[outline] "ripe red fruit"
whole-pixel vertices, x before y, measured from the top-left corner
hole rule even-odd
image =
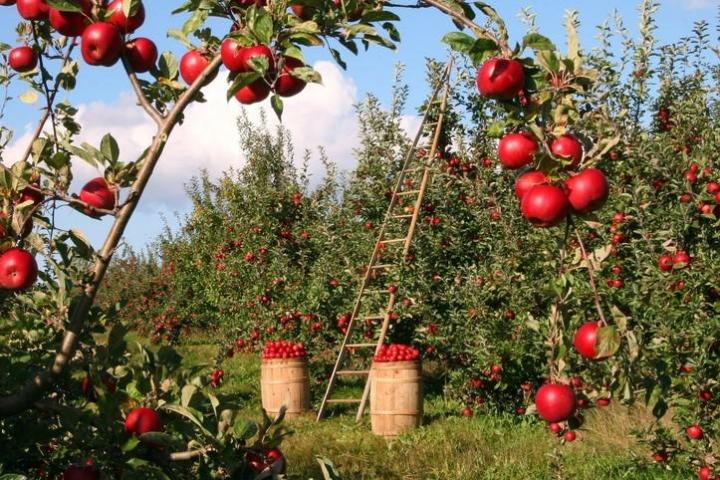
[[[518,169],[533,162],[535,153],[536,155],[538,148],[537,141],[533,135],[527,132],[506,134],[500,141],[498,148],[498,154],[500,162],[505,168],[512,169]]]
[[[20,16],[26,20],[43,20],[47,18],[49,11],[49,7],[45,1],[46,0],[18,0],[16,5]]]
[[[712,469],[708,466],[706,465],[699,468],[698,473],[698,480],[711,480],[712,474]]]
[[[707,184],[706,189],[709,194],[714,195],[720,192],[720,183],[713,181],[712,181]]]
[[[669,255],[663,255],[658,259],[658,264],[659,268],[663,271],[671,271],[673,268],[673,263],[674,265],[673,258]]]
[[[92,465],[72,465],[65,470],[63,474],[62,480],[100,480],[100,475],[99,471],[95,469]]]
[[[556,157],[564,159],[570,159],[571,162],[568,168],[576,167],[580,162],[582,160],[583,150],[581,142],[572,134],[564,134],[553,141],[550,149],[552,154]]]
[[[611,401],[609,398],[599,398],[597,401],[597,405],[600,407],[606,407],[610,405]]]
[[[574,414],[576,407],[576,399],[572,388],[560,384],[548,383],[539,388],[535,397],[535,405],[540,416],[548,422],[561,422],[566,420]]]
[[[228,38],[222,43],[221,50],[221,55],[223,63],[231,72],[249,72],[253,71],[251,62],[254,57],[263,57],[267,60],[268,66],[267,72],[272,73],[275,69],[275,61],[273,53],[269,47],[263,44],[244,47],[239,44],[232,38]]]
[[[523,216],[537,226],[542,227],[550,227],[558,224],[567,217],[568,207],[567,200],[563,190],[558,187],[550,185],[536,185],[524,194],[521,204],[521,209]]]
[[[69,37],[76,37],[82,35],[85,29],[90,23],[89,17],[90,17],[93,4],[90,0],[80,0],[79,4],[84,12],[68,12],[62,11],[52,8],[49,11],[49,21],[51,26],[60,34]]]
[[[125,433],[138,436],[150,432],[159,432],[163,430],[162,422],[159,415],[155,410],[145,407],[141,407],[131,411],[127,416],[125,422]]]
[[[34,284],[38,275],[38,265],[33,255],[21,248],[15,247],[6,251],[0,255],[0,288],[15,291],[25,290]]]
[[[521,200],[527,192],[534,186],[548,184],[549,179],[545,173],[541,171],[533,170],[522,174],[517,179],[515,183],[515,193],[517,198]]]
[[[514,98],[523,86],[525,81],[524,69],[520,61],[501,58],[491,58],[484,63],[477,71],[476,83],[479,91],[484,97],[501,100],[510,100]]]
[[[21,192],[20,197],[17,201],[17,204],[21,204],[29,201],[33,201],[33,206],[36,206],[43,202],[45,196],[40,192],[35,189],[40,187],[36,184],[31,186],[35,188],[32,188],[29,186],[24,188]]]
[[[0,6],[11,6],[15,4],[16,2],[16,0],[0,0]]]
[[[275,83],[274,87],[276,92],[279,96],[288,97],[293,96],[301,92],[306,87],[306,82],[296,77],[292,76],[291,72],[297,68],[303,67],[305,66],[303,62],[297,59],[290,57],[284,57],[284,62],[283,67]]]
[[[595,360],[600,360],[605,357],[598,357],[597,344],[597,336],[600,326],[599,322],[587,322],[578,329],[575,335],[573,345],[578,353],[585,358]]]
[[[241,88],[236,92],[235,97],[241,104],[247,105],[261,102],[269,96],[270,92],[270,87],[264,79],[258,79],[258,80]]]
[[[652,456],[653,460],[657,463],[662,463],[666,461],[667,461],[668,456],[666,452],[660,451],[662,452],[655,452]]]
[[[36,68],[38,61],[38,57],[35,51],[30,46],[21,46],[11,49],[8,56],[8,63],[11,68],[16,71],[22,73],[28,72],[33,70]]]
[[[470,407],[465,407],[462,412],[462,416],[465,417],[472,417],[474,413],[472,408]]]
[[[81,190],[79,196],[80,200],[98,209],[105,210],[113,210],[116,205],[116,198],[115,189],[107,184],[106,180],[102,177],[96,177],[87,183]],[[90,211],[84,212],[91,216],[99,216],[100,214]]]
[[[572,442],[576,440],[576,433],[573,431],[569,431],[565,433],[564,438],[566,442]]]
[[[549,424],[549,428],[551,432],[555,434],[560,434],[563,430],[563,426],[558,423],[554,422]]]
[[[191,50],[184,54],[180,63],[180,73],[182,78],[188,85],[192,85],[199,76],[200,76],[210,63],[208,59],[198,50]],[[206,85],[214,79],[215,75],[213,75],[206,80]]]
[[[108,5],[107,10],[109,15],[108,22],[114,25],[124,34],[128,34],[132,33],[144,23],[145,19],[145,12],[144,5],[140,1],[136,12],[129,17],[126,17],[123,8],[123,0],[114,0]]]
[[[120,56],[123,45],[120,33],[114,25],[104,22],[97,22],[88,26],[82,34],[81,43],[81,48],[83,59],[90,65],[112,66],[116,63]]]
[[[689,427],[686,430],[687,435],[690,439],[697,440],[701,439],[703,436],[703,430],[700,426],[696,424]]]
[[[683,268],[690,265],[691,261],[691,258],[687,252],[683,250],[679,250],[672,258],[674,266],[675,264],[679,268]]]
[[[574,211],[580,213],[588,213],[597,210],[603,206],[607,199],[609,194],[609,188],[608,183],[603,172],[595,168],[588,168],[569,178],[565,183],[565,187],[569,204]]]
[[[158,58],[158,51],[154,42],[148,38],[140,37],[126,42],[125,47],[125,54],[133,70],[137,73],[145,73],[152,69]]]

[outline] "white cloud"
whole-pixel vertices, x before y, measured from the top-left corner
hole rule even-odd
[[[184,123],[175,129],[161,158],[141,204],[141,208],[155,210],[162,205],[177,209],[185,200],[183,185],[203,167],[214,177],[232,166],[239,167],[245,162],[240,151],[237,121],[242,106],[234,100],[226,101],[226,84],[221,73],[214,82],[203,90],[207,102],[192,105],[187,109]],[[285,100],[283,123],[292,135],[298,163],[302,160],[302,153],[305,149],[316,150],[318,146],[324,146],[330,159],[338,164],[342,170],[354,166],[352,151],[357,145],[358,126],[353,106],[357,100],[356,84],[331,62],[319,61],[314,66],[323,76],[323,85],[309,85],[301,94]],[[120,144],[122,159],[133,160],[149,145],[155,129],[153,124],[136,104],[135,97],[128,92],[123,94],[113,103],[96,102],[79,105],[78,120],[83,129],[80,139],[96,146],[107,132],[111,133]],[[29,131],[5,151],[4,157],[8,162],[19,157],[30,136]],[[271,126],[278,123],[267,101],[247,108],[250,119],[259,119],[261,108],[265,109]],[[79,185],[99,173],[78,159],[75,174]],[[316,157],[309,170],[317,177],[321,176],[323,171]]]

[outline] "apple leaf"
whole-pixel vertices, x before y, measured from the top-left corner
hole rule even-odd
[[[597,336],[597,358],[606,358],[615,354],[619,349],[621,341],[620,335],[614,326],[605,326],[598,329]]]
[[[341,478],[339,473],[336,469],[333,463],[328,459],[324,457],[317,455],[315,458],[319,465],[323,476],[324,480],[340,480]]]
[[[362,18],[364,22],[370,22],[393,21],[398,21],[401,19],[396,14],[385,10],[370,10],[363,14]]]
[[[47,5],[52,8],[64,12],[74,12],[81,13],[82,9],[79,3],[68,0],[46,0]]]
[[[310,67],[304,66],[306,67],[298,67],[291,70],[291,75],[304,81],[310,83],[315,83],[322,84],[322,78],[319,72]]]
[[[207,19],[210,11],[203,9],[199,9],[195,10],[188,20],[183,24],[182,31],[185,35],[187,35],[199,29],[204,23]]]
[[[248,440],[253,437],[257,434],[259,430],[258,426],[255,422],[242,418],[236,418],[233,424],[232,431],[233,429],[233,436],[238,440]]]
[[[271,42],[274,32],[274,26],[272,16],[264,9],[257,10],[252,22],[248,21],[248,27],[260,44],[268,44]]]
[[[443,37],[441,41],[449,45],[451,49],[457,51],[461,53],[468,53],[472,47],[476,40],[471,36],[462,32],[450,32]]]
[[[273,95],[271,98],[271,105],[279,120],[280,119],[281,119],[284,107],[282,99],[277,95]]]
[[[192,398],[198,390],[198,388],[192,384],[188,384],[183,387],[181,391],[181,406],[185,407],[189,406],[190,402],[191,402]]]
[[[160,57],[158,65],[161,76],[169,80],[173,80],[177,77],[179,69],[179,64],[177,58],[170,52],[164,52]]]
[[[555,51],[556,47],[551,40],[544,36],[537,33],[528,33],[523,39],[522,44],[524,50],[525,47],[529,47],[537,51]]]
[[[119,147],[116,140],[112,136],[109,132],[102,138],[101,143],[101,151],[110,166],[116,164],[119,158]]]
[[[336,62],[343,70],[347,70],[347,65],[342,58],[342,57],[339,51],[335,49],[331,48],[330,47],[330,52],[333,58]]]

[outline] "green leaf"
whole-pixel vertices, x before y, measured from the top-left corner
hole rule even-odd
[[[537,51],[555,51],[556,47],[552,41],[546,37],[537,33],[528,33],[523,39],[522,43],[524,48],[529,47]]]
[[[188,407],[193,397],[198,390],[198,388],[191,384],[189,384],[184,386],[181,390],[181,405],[184,407]]]
[[[271,15],[265,10],[263,9],[258,11],[258,15],[255,17],[254,22],[248,25],[251,31],[259,43],[266,44],[271,43],[274,32],[274,24]]]
[[[198,30],[204,24],[208,17],[209,11],[205,9],[197,9],[193,13],[183,25],[182,29],[182,33],[186,36]]]
[[[619,349],[621,343],[621,339],[620,335],[614,326],[605,326],[598,329],[597,336],[597,351],[598,353],[597,358],[606,358],[615,354]]]
[[[82,11],[81,5],[77,2],[69,0],[46,0],[47,5],[54,9],[65,12],[76,12],[81,13]]]
[[[280,118],[281,120],[284,107],[282,99],[277,95],[273,95],[271,98],[271,105],[279,120]]]
[[[191,42],[187,36],[182,30],[174,29],[170,29],[167,33],[168,37],[174,38],[179,41],[189,50],[194,48],[194,46]]]
[[[257,423],[243,418],[236,418],[232,427],[233,435],[237,440],[248,440],[253,437],[258,433],[259,429]]]
[[[302,67],[298,67],[291,70],[291,75],[304,81],[310,83],[315,83],[322,84],[322,78],[319,72],[318,72],[311,67],[306,66]]]
[[[463,53],[468,53],[474,44],[475,42],[475,38],[469,35],[462,32],[449,32],[442,38],[442,42],[450,46],[450,48],[456,51]]]
[[[102,138],[101,142],[101,146],[100,150],[105,158],[111,166],[117,163],[119,156],[119,147],[116,140],[112,136],[109,132]]]
[[[68,233],[71,240],[76,247],[79,254],[84,258],[89,259],[94,251],[94,249],[89,239],[85,235],[84,233],[76,229],[71,229]]]
[[[324,480],[342,480],[338,472],[335,468],[333,463],[328,459],[319,455],[315,457],[320,466],[321,471],[323,475]]]
[[[172,80],[177,78],[179,68],[179,64],[177,58],[170,52],[164,52],[160,57],[158,65],[160,73],[165,78]]]

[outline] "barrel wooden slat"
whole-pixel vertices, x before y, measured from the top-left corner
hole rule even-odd
[[[286,418],[295,418],[310,410],[310,392],[309,379],[306,359],[266,359],[262,361],[261,372],[261,395],[263,408],[272,416],[278,413],[282,405],[286,406]]]
[[[371,423],[373,433],[379,435],[387,437],[394,437],[402,433],[417,427],[421,424],[423,412],[422,375],[420,362],[374,362],[371,373],[370,404]]]

